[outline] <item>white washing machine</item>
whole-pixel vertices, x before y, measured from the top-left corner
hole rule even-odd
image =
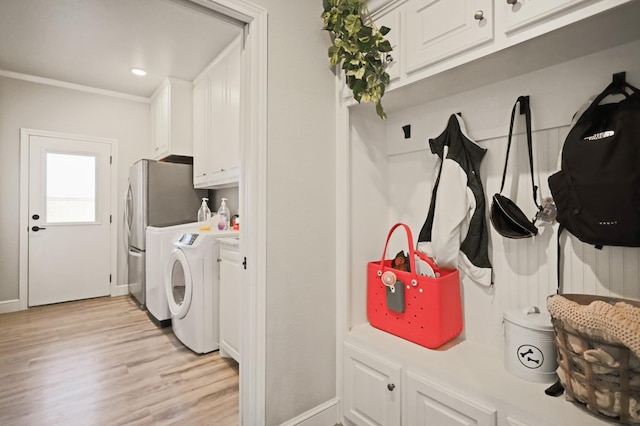
[[[196,232],[199,224],[196,222],[164,227],[159,227],[147,226],[146,231],[146,284],[145,295],[147,312],[152,320],[163,327],[170,325],[171,321],[171,314],[169,308],[165,286],[165,275],[166,265],[171,253],[174,248],[173,244],[176,236],[180,235],[185,232]]]
[[[218,256],[219,247],[217,238],[238,235],[238,231],[195,231],[181,234],[176,240],[167,264],[165,282],[173,332],[182,343],[196,353],[206,353],[219,349],[219,301]]]

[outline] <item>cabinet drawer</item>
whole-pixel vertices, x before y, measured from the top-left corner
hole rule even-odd
[[[487,407],[460,394],[408,371],[406,375],[404,396],[406,407],[406,413],[405,424],[419,426],[435,425],[446,426],[476,425],[481,426],[497,426],[497,409]]]
[[[404,20],[407,72],[412,72],[436,63],[485,43],[492,41],[494,37],[493,1],[489,0],[460,0],[456,1],[436,0],[411,0],[405,6]]]
[[[553,19],[573,8],[588,2],[593,2],[593,0],[518,0],[515,4],[511,5],[505,3],[504,5],[507,9],[505,16],[504,32],[508,35],[532,25],[537,24],[546,19]]]

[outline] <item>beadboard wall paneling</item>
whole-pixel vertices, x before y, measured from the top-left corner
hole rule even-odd
[[[502,238],[489,223],[490,200],[493,194],[499,191],[507,144],[507,137],[500,137],[476,142],[487,149],[480,173],[487,201],[486,216],[490,231],[490,255],[494,270],[494,288],[488,289],[476,284],[466,277],[462,278],[465,320],[464,338],[480,342],[491,342],[495,345],[502,345],[502,314],[509,309],[535,306],[546,311],[546,297],[557,290],[557,224],[538,222],[539,235],[533,238],[517,240]],[[640,248],[605,247],[600,251],[565,232],[562,237],[564,293],[584,293],[640,299]],[[409,224],[416,239],[426,218],[434,179],[437,168],[436,157],[428,149],[389,156],[389,179],[391,212],[390,223],[403,222]],[[536,208],[533,202],[525,133],[518,133],[513,139],[503,194],[516,202],[527,215],[534,215]],[[533,132],[534,179],[539,188],[539,198],[551,196],[546,179],[557,170],[558,156],[570,126],[563,126]],[[395,253],[407,246],[402,239],[393,239],[389,253]]]
[[[604,90],[614,72],[625,71],[629,82],[637,86],[640,81],[640,39],[632,42],[488,85],[477,84],[473,89],[442,98],[432,98],[428,91],[424,89],[425,103],[388,112],[389,118],[382,122],[367,105],[354,106],[350,112],[351,139],[350,154],[350,266],[349,300],[351,326],[366,323],[366,262],[380,257],[387,231],[393,223],[403,222],[409,225],[416,240],[426,217],[436,170],[436,156],[429,151],[428,140],[441,134],[451,113],[461,112],[469,135],[487,150],[480,172],[485,191],[487,224],[491,197],[499,190],[504,163],[511,108],[519,95],[529,95],[531,100],[535,181],[540,185],[540,197],[550,196],[546,178],[558,169],[558,155],[568,132],[572,115],[592,95]],[[462,278],[465,329],[462,338],[497,347],[503,346],[503,315],[506,310],[533,305],[546,311],[546,297],[557,290],[557,253],[556,238],[558,225],[540,224],[540,234],[534,238],[519,240],[504,239],[490,227],[490,251],[496,283],[491,289]],[[598,250],[570,236],[563,238],[563,291],[616,296],[640,300],[640,249],[609,247]],[[526,143],[524,115],[517,115],[513,145],[503,194],[515,200],[525,213],[532,216],[537,211],[532,198]],[[406,239],[399,231],[390,242],[388,258],[407,246]],[[412,138],[404,139],[403,125],[411,125]]]

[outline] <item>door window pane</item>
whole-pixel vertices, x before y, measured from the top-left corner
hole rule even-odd
[[[186,287],[185,286],[185,273],[181,261],[175,261],[172,268],[171,281],[172,293],[174,301],[177,306],[181,306],[184,301]]]
[[[48,223],[83,223],[96,221],[96,157],[92,155],[84,155],[53,153],[46,153],[46,217]]]

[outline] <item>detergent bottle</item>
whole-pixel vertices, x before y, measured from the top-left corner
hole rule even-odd
[[[226,198],[222,198],[222,201],[219,209],[218,210],[218,230],[225,230],[229,229],[230,213],[229,209],[226,205]]]
[[[209,221],[211,214],[210,210],[207,203],[209,198],[202,198],[202,202],[201,206],[198,211],[198,215],[199,229],[202,230],[210,230],[210,226]]]

